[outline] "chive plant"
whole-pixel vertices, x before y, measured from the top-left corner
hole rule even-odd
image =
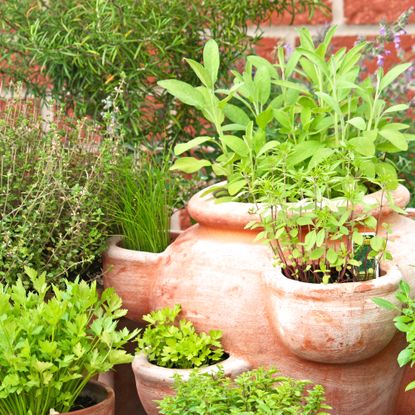
[[[117,170],[116,187],[113,192],[112,202],[110,206],[110,215],[118,232],[123,235],[123,248],[152,252],[162,252],[168,245],[170,241],[170,219],[178,193],[177,180],[170,174],[167,153],[162,155],[152,154],[145,154],[135,151],[133,155],[127,157]]]

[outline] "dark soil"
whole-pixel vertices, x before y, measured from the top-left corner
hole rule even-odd
[[[84,396],[79,396],[76,400],[71,410],[72,411],[80,410],[97,404],[99,402],[96,400],[89,396],[86,396],[82,395]]]

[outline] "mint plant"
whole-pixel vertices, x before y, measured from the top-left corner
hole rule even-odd
[[[99,373],[110,370],[114,365],[131,362],[133,357],[121,349],[126,343],[137,335],[137,331],[116,330],[117,320],[126,314],[126,310],[121,310],[121,300],[112,289],[106,289],[99,298],[95,282],[90,285],[83,281],[64,281],[64,288],[46,283],[46,273],[38,274],[34,269],[26,268],[26,273],[32,284],[34,290],[26,290],[20,280],[9,286],[0,284],[0,383],[0,415],[46,415],[70,411],[76,399],[88,381]]]
[[[178,320],[181,309],[181,305],[176,305],[172,308],[168,307],[154,311],[144,316],[143,320],[149,324],[138,339],[138,345],[137,352],[144,352],[151,363],[163,367],[181,369],[187,369],[210,365],[216,363],[224,358],[224,352],[220,342],[222,334],[220,330],[211,330],[208,334],[204,333],[196,333],[195,329],[192,323],[184,319]]]
[[[382,298],[374,298],[373,301],[379,306],[389,310],[396,310],[399,314],[394,320],[396,328],[406,335],[407,346],[399,353],[397,360],[400,367],[410,364],[411,368],[415,363],[415,301],[411,294],[411,289],[409,285],[406,281],[402,280],[400,283],[399,291],[396,293],[396,297],[400,304],[398,306]],[[415,389],[415,379],[407,385],[405,390],[407,391]]]
[[[172,167],[189,173],[202,168],[212,168],[215,174],[227,178],[226,183],[212,188],[219,201],[247,201],[257,203],[264,232],[260,233],[270,244],[280,265],[288,277],[311,282],[344,282],[372,278],[376,273],[376,259],[391,257],[386,250],[386,238],[381,236],[381,213],[375,217],[369,213],[375,206],[381,210],[386,201],[398,212],[403,212],[393,204],[391,193],[399,184],[396,168],[387,156],[408,149],[408,141],[415,138],[406,132],[409,126],[395,120],[397,114],[408,109],[406,104],[390,105],[383,97],[390,85],[409,68],[411,64],[400,64],[386,73],[380,67],[374,84],[369,76],[362,80],[359,64],[367,45],[364,41],[349,50],[341,49],[334,54],[328,52],[336,27],[328,30],[323,41],[316,46],[307,28],[300,30],[300,46],[288,57],[283,47],[277,50],[278,62],[274,65],[257,56],[249,56],[242,74],[234,71],[234,82],[230,89],[217,89],[215,85],[220,61],[218,46],[213,40],[205,45],[203,64],[187,60],[202,84],[195,87],[176,80],[160,81],[159,85],[184,102],[201,110],[205,118],[215,126],[215,136],[202,136],[175,147],[175,154],[180,155],[200,145],[216,146],[221,154],[213,161],[188,157],[178,158]],[[364,203],[364,195],[380,189],[380,201],[370,206]],[[367,238],[361,234],[362,228],[372,234]]]
[[[311,386],[310,382],[294,380],[284,376],[275,376],[277,372],[275,369],[268,369],[258,368],[258,369],[243,373],[233,381],[221,371],[214,374],[207,374],[199,373],[195,369],[188,380],[183,380],[180,376],[176,376],[174,387],[176,395],[165,397],[159,404],[161,414],[166,415],[182,414],[195,415],[208,415],[212,414],[219,415],[255,415],[285,414],[302,415],[328,415],[327,410],[332,409],[325,403],[324,388],[319,385]]]

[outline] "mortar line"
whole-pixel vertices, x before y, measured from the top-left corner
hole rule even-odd
[[[337,25],[342,25],[345,23],[344,6],[344,0],[333,0],[332,3],[332,24]]]

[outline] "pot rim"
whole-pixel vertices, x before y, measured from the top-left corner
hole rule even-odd
[[[415,219],[415,208],[407,208],[406,211],[409,218],[411,218]]]
[[[162,254],[163,255],[165,251],[158,253],[151,252],[145,251],[133,250],[121,247],[119,244],[122,241],[123,237],[122,235],[114,235],[109,238],[107,242],[107,248],[103,255],[112,258],[121,259],[130,261],[151,262],[157,262]]]
[[[115,395],[114,391],[110,386],[98,381],[91,380],[86,384],[93,384],[99,387],[105,391],[106,395],[105,399],[95,405],[82,409],[65,413],[62,413],[62,415],[68,414],[73,415],[86,415],[90,414],[91,410],[95,410],[94,411],[103,409],[111,402],[110,404],[113,405],[115,401]]]
[[[149,362],[147,355],[143,352],[141,352],[135,356],[132,365],[133,371],[136,377],[140,377],[150,381],[159,382],[162,378],[166,383],[173,384],[174,380],[174,375],[178,374],[182,379],[187,380],[194,369],[183,369],[167,368],[155,365]],[[225,373],[232,373],[242,368],[244,370],[249,370],[250,366],[246,361],[230,354],[226,359],[225,359],[212,365],[195,368],[201,373],[216,373],[221,366]]]
[[[352,296],[361,295],[366,296],[381,295],[385,293],[397,290],[403,277],[398,267],[393,264],[381,263],[381,269],[387,273],[377,278],[365,281],[340,283],[323,284],[319,284],[299,281],[288,278],[282,273],[281,268],[277,268],[279,272],[266,272],[264,275],[265,285],[273,291],[282,291],[286,294],[294,296],[300,295],[306,298],[313,298],[316,296],[323,296],[328,300],[339,300],[346,296]]]
[[[217,185],[226,182],[222,182],[207,187],[194,195],[190,200],[188,204],[188,211],[191,217],[199,223],[209,226],[220,226],[233,229],[244,229],[247,224],[254,220],[259,220],[259,215],[255,213],[250,213],[250,211],[256,211],[257,207],[254,203],[234,202],[216,203],[212,193],[202,196],[206,191]],[[405,208],[408,203],[410,198],[410,194],[407,188],[400,183],[397,188],[391,192],[396,205],[401,208]],[[365,195],[364,199],[366,203],[371,204],[379,203],[382,197],[382,191],[380,191]],[[384,200],[382,214],[387,214],[393,211],[387,200]],[[374,215],[380,214],[377,207],[370,212]]]

